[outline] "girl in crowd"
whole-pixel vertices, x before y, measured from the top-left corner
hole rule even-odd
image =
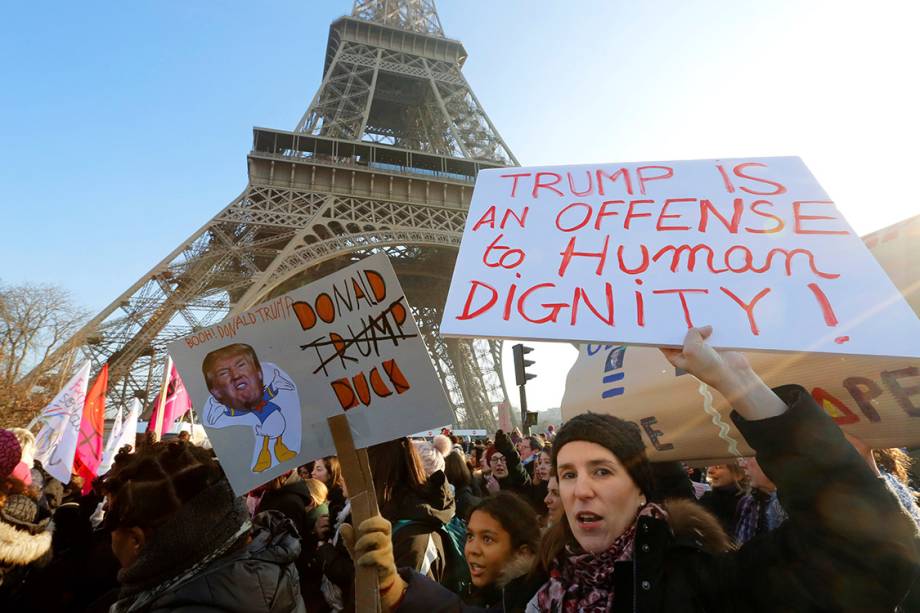
[[[914,527],[894,498],[847,443],[833,421],[801,386],[784,386],[771,391],[751,369],[743,353],[715,351],[706,341],[712,328],[689,329],[682,348],[662,350],[673,366],[687,371],[722,394],[734,410],[731,417],[757,455],[763,469],[777,485],[790,518],[777,529],[734,550],[714,520],[690,501],[663,504],[657,499],[638,426],[611,416],[587,413],[572,418],[557,432],[552,456],[565,516],[544,538],[541,559],[548,565],[549,578],[528,603],[528,611],[858,611],[915,610],[916,601],[903,602],[918,577],[920,553]],[[397,572],[391,553],[388,521],[376,516],[361,524],[355,549],[357,564],[377,570],[383,611],[432,611],[434,601],[442,608],[461,609],[458,596],[406,570]]]
[[[180,441],[144,446],[110,474],[103,485],[110,506],[105,516],[105,524],[112,536],[112,548],[122,567],[118,577],[122,587],[111,612],[138,611],[209,610],[283,612],[301,612],[305,610],[301,599],[295,562],[300,551],[300,544],[291,522],[276,512],[261,513],[251,522],[242,499],[235,496],[222,470],[209,451]]]
[[[467,529],[467,537],[464,552],[471,576],[471,586],[463,600],[468,604],[489,608],[498,608],[508,613],[523,612],[534,591],[546,580],[540,573],[531,573],[539,546],[540,534],[536,516],[530,505],[516,495],[506,492],[500,492],[496,495],[481,501],[472,511]]]
[[[344,479],[337,456],[327,456],[314,462],[312,474],[312,478],[322,481],[327,487],[328,491],[328,495],[329,513],[331,518],[336,518],[346,505],[347,499],[347,492]]]

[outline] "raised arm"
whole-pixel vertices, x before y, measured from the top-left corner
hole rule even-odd
[[[787,406],[760,378],[751,368],[744,354],[731,351],[717,351],[706,341],[713,331],[711,325],[698,328],[691,328],[686,334],[683,347],[679,349],[660,349],[666,358],[676,367],[685,370],[720,392],[734,410],[747,420],[754,421],[779,416],[787,410]]]

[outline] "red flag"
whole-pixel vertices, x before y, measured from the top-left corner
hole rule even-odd
[[[98,467],[102,460],[105,404],[108,376],[108,365],[106,364],[97,376],[88,393],[84,404],[82,418],[74,462],[74,472],[81,476],[84,480],[82,491],[84,495],[88,494],[92,488],[92,481],[96,476]]]
[[[169,381],[167,385],[166,398],[164,405],[164,417],[162,423],[161,433],[166,433],[171,429],[175,421],[187,413],[191,406],[191,401],[174,363],[170,371]],[[147,426],[147,432],[155,432],[160,404],[160,394],[158,394],[153,403],[153,412]]]

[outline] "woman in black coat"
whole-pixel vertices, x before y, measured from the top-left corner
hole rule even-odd
[[[542,558],[551,576],[530,601],[531,611],[878,611],[911,610],[905,599],[920,574],[920,548],[911,522],[842,436],[840,430],[802,387],[787,386],[771,391],[753,372],[741,353],[715,351],[705,342],[712,328],[690,329],[682,349],[663,350],[670,361],[719,391],[734,409],[732,419],[756,453],[763,470],[776,485],[789,519],[777,529],[733,550],[726,539],[707,537],[715,523],[709,514],[682,513],[655,499],[650,470],[637,425],[607,415],[588,414],[573,417],[560,430],[554,442],[554,464],[566,517],[544,538]],[[356,548],[357,563],[377,568],[385,611],[399,605],[399,611],[461,610],[458,597],[409,572],[398,571],[383,547],[389,527],[377,517],[363,522]]]

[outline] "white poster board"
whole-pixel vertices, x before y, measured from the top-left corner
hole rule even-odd
[[[377,254],[264,304],[170,344],[169,350],[198,411],[201,421],[236,494],[242,494],[280,474],[319,457],[336,454],[326,419],[343,413],[347,415],[356,447],[366,447],[450,422],[452,413],[391,264],[385,254]]]
[[[612,414],[638,424],[651,459],[656,460],[708,460],[752,453],[729,417],[730,410],[720,395],[671,365],[657,349],[586,343],[579,348],[578,358],[569,373],[562,405],[563,420],[588,411]],[[753,367],[770,385],[796,383],[804,386],[840,427],[875,448],[920,446],[920,359],[746,352]],[[920,312],[920,262],[915,254],[920,253],[920,217],[914,217],[863,238],[872,254],[913,305],[915,312]]]
[[[480,171],[440,328],[444,336],[580,341],[604,341],[644,345],[680,345],[689,325],[715,324],[714,345],[724,348],[889,356],[920,356],[920,322],[799,157],[761,158],[494,169]]]

